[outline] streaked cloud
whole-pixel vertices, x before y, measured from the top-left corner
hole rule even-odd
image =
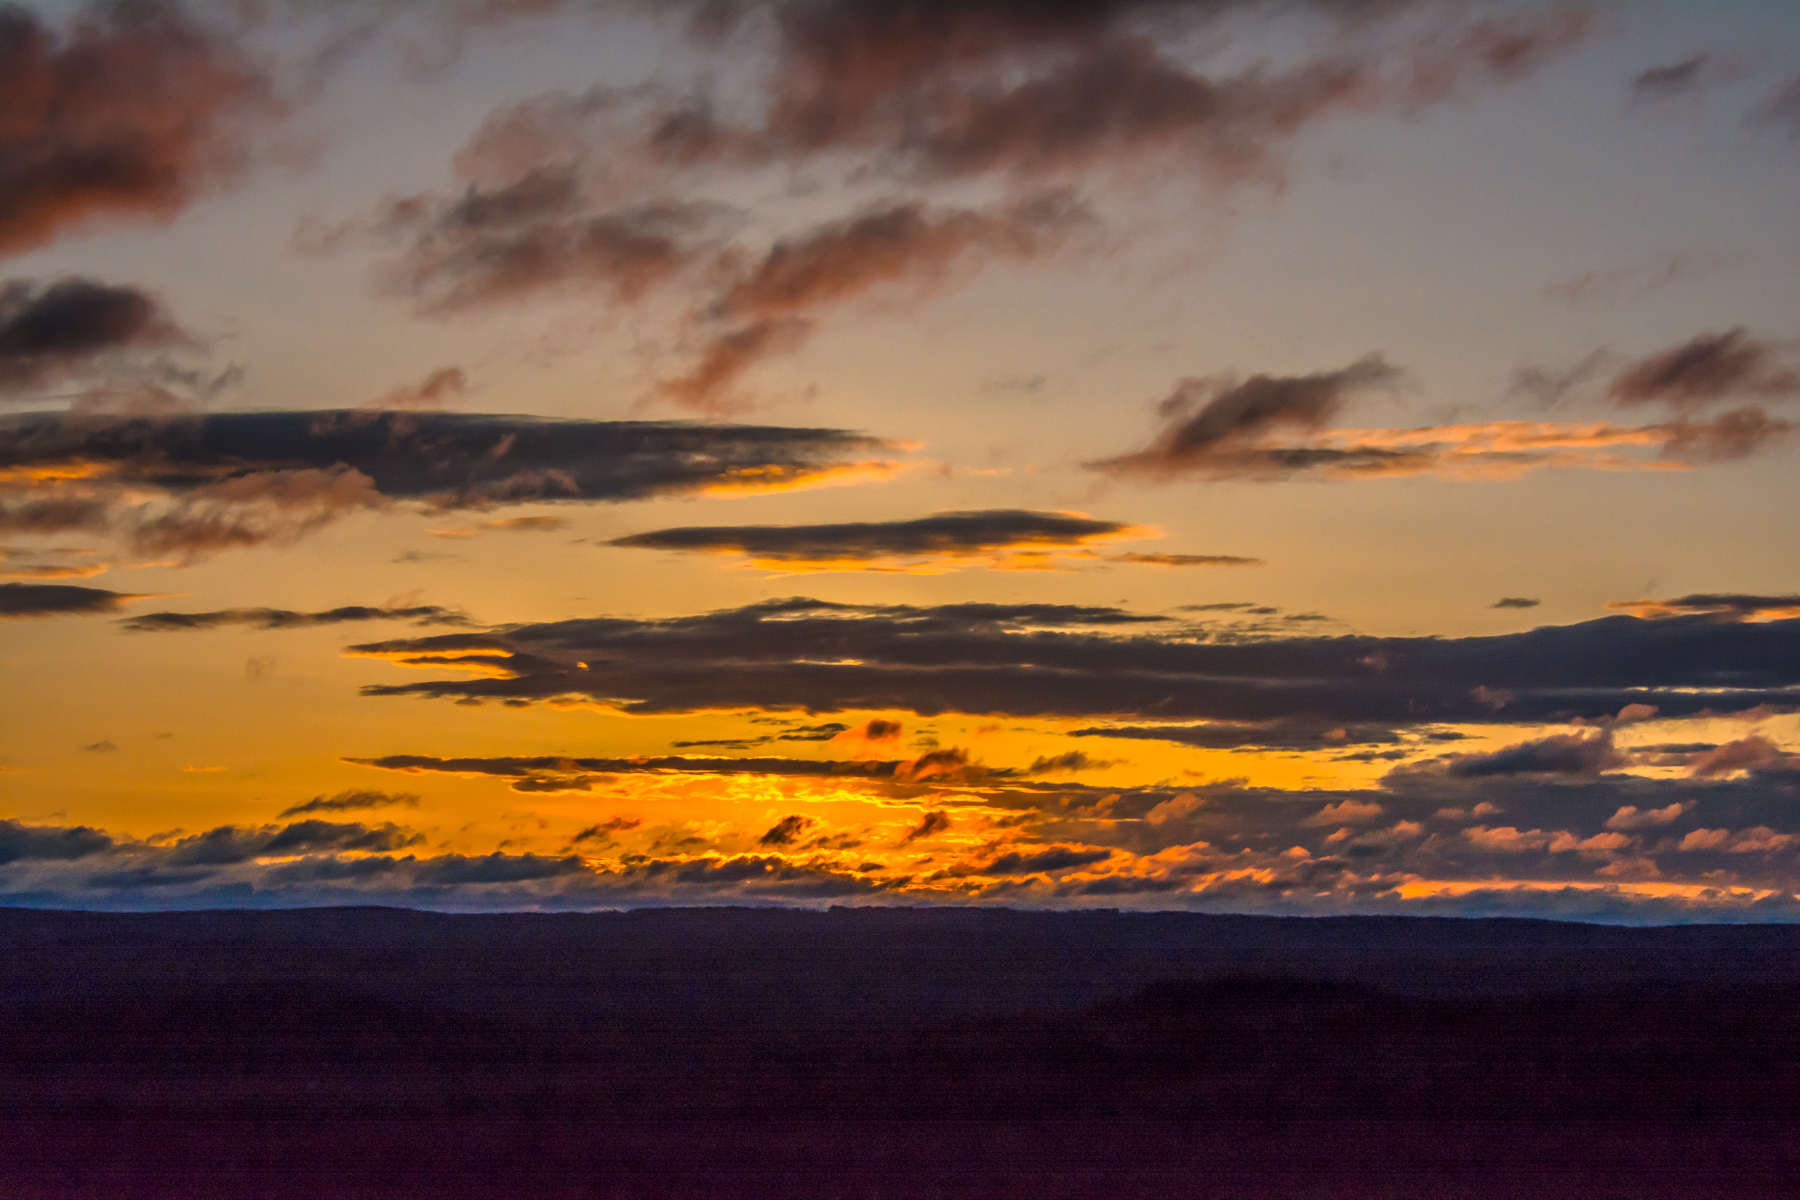
[[[759,569],[788,572],[861,570],[921,572],[977,565],[1005,569],[1035,568],[1050,565],[1059,556],[1109,539],[1155,537],[1157,531],[1071,512],[1041,512],[1007,509],[939,513],[913,520],[812,525],[680,527],[624,536],[607,543],[621,547],[737,555]]]
[[[130,632],[164,632],[221,628],[225,626],[241,626],[263,630],[279,630],[384,620],[399,620],[421,625],[472,625],[466,614],[437,606],[375,607],[363,606],[345,606],[312,613],[266,608],[244,608],[191,613],[163,612],[145,614],[121,622],[121,627]]]
[[[127,418],[40,413],[0,419],[0,529],[40,533],[74,530],[114,534],[140,552],[192,559],[232,547],[292,542],[352,513],[385,510],[404,502],[421,511],[478,510],[525,502],[622,502],[674,495],[759,493],[886,477],[898,470],[895,443],[841,430],[648,422],[605,422],[433,412],[321,410]],[[542,527],[547,518],[536,517],[499,529]]]
[[[1789,668],[1800,621],[1727,622],[1705,615],[1653,620],[1619,616],[1490,637],[1434,638],[1272,636],[1210,641],[1206,630],[1169,623],[1167,630],[1120,632],[1146,618],[1120,610],[998,605],[858,607],[793,598],[667,620],[600,618],[362,644],[350,652],[427,670],[460,670],[478,677],[368,686],[367,695],[593,704],[631,714],[753,708],[829,713],[847,710],[1217,720],[1241,723],[1293,720],[1400,727],[1460,721],[1515,723],[1574,717],[1610,719],[1628,705],[1654,706],[1667,716],[1800,704],[1800,678]]]
[[[123,604],[148,597],[73,585],[0,583],[0,618],[26,618],[65,615],[100,615],[116,613]]]

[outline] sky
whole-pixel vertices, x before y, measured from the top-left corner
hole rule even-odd
[[[695,904],[982,904],[1300,914],[1523,915],[1633,923],[1800,920],[1800,24],[1779,0],[688,0],[134,0],[0,6],[0,904],[107,909],[390,904],[459,911]]]

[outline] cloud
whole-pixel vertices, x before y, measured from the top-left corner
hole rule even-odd
[[[396,806],[417,807],[420,801],[418,794],[406,792],[387,792],[365,789],[350,789],[328,797],[321,795],[283,810],[278,816],[285,818],[313,813],[353,811]]]
[[[904,846],[948,830],[951,824],[950,815],[942,810],[930,810],[923,815],[918,825],[909,830],[898,845]]]
[[[578,173],[566,167],[539,167],[491,190],[472,185],[453,200],[412,197],[392,204],[378,224],[383,233],[407,237],[410,243],[383,271],[386,288],[413,297],[425,312],[444,314],[517,302],[545,292],[596,292],[616,302],[633,303],[698,259],[713,239],[713,225],[721,213],[715,206],[662,199],[592,210]]]
[[[807,832],[815,822],[812,818],[802,815],[791,815],[781,819],[758,839],[758,844],[762,846],[784,846],[792,844]]]
[[[1381,804],[1373,801],[1359,801],[1355,799],[1346,799],[1334,804],[1329,804],[1301,823],[1310,826],[1329,827],[1370,822],[1384,815],[1386,811]]]
[[[50,827],[26,825],[16,820],[0,819],[0,865],[26,860],[68,861],[96,855],[112,848],[115,842],[110,836],[89,827]]]
[[[1774,126],[1785,130],[1791,140],[1800,140],[1800,77],[1797,78],[1773,95],[1751,115],[1751,124],[1763,127]]]
[[[425,885],[449,886],[528,882],[586,873],[588,867],[576,856],[548,857],[530,853],[511,855],[496,852],[486,856],[443,855],[425,860],[415,869],[414,878]]]
[[[1504,597],[1489,607],[1496,609],[1528,609],[1537,607],[1542,602],[1537,599],[1517,597]]]
[[[622,502],[674,495],[755,493],[887,477],[899,468],[885,456],[900,448],[879,439],[838,430],[652,422],[604,422],[453,413],[323,410],[208,414],[163,419],[100,417],[39,413],[0,418],[0,530],[114,532],[140,552],[195,557],[234,547],[294,541],[354,512],[384,510],[402,502],[426,511],[481,509],[526,502]]]
[[[1082,513],[1011,510],[945,512],[907,521],[847,523],[822,525],[681,527],[625,536],[607,543],[611,546],[740,555],[760,569],[786,571],[863,570],[924,570],[979,560],[998,567],[1042,564],[1046,553],[1081,548],[1102,539],[1142,537],[1153,532],[1139,526],[1093,519]]]
[[[1680,250],[1632,266],[1590,270],[1544,287],[1544,294],[1574,303],[1592,299],[1615,298],[1621,295],[1647,296],[1673,285],[1705,278],[1746,260],[1744,254]],[[1593,377],[1610,355],[1603,349],[1588,356],[1567,372],[1552,376],[1540,368],[1520,372],[1520,388],[1552,402]]]
[[[1585,5],[1496,13],[1403,4],[1309,4],[1332,26],[1323,46],[1248,65],[1213,62],[1223,36],[1197,36],[1228,12],[1261,8],[1247,3],[1097,3],[1035,11],[1010,3],[886,7],[850,0],[762,5],[710,4],[687,25],[699,64],[692,87],[669,81],[545,94],[495,110],[455,159],[456,188],[390,200],[370,217],[307,239],[324,249],[357,235],[394,246],[381,281],[428,312],[452,313],[544,296],[578,296],[664,324],[688,362],[653,382],[651,396],[714,416],[745,407],[744,377],[770,357],[798,349],[832,314],[871,299],[915,300],[999,262],[1041,259],[1099,221],[1072,189],[1170,168],[1212,190],[1281,183],[1287,151],[1305,130],[1338,114],[1408,114],[1522,77],[1588,36],[1594,24]],[[839,211],[745,199],[782,179],[807,179],[809,197],[844,196]],[[714,54],[766,64],[726,105],[715,98]],[[1414,7],[1433,11],[1431,20],[1386,20]],[[957,202],[937,204],[917,193],[935,188]]]
[[[447,757],[396,754],[369,758],[346,757],[343,761],[377,769],[413,774],[427,772],[511,779],[514,792],[589,792],[596,781],[619,775],[754,775],[908,781],[935,777],[954,783],[958,768],[968,769],[965,757],[924,765],[923,775],[913,775],[919,764],[897,761],[840,761],[758,757],[731,758],[725,757],[657,756],[630,758],[604,758],[567,756]]]
[[[444,408],[451,400],[462,395],[468,389],[468,376],[461,367],[446,367],[435,370],[418,383],[392,389],[364,407],[376,409],[411,410],[436,410]]]
[[[109,285],[81,277],[65,277],[43,285],[17,279],[0,284],[0,394],[36,391],[61,385],[102,368],[125,352],[190,344],[191,339],[175,324],[155,297],[135,287]]]
[[[842,730],[833,736],[832,741],[842,740],[849,742],[878,743],[896,742],[905,730],[902,722],[880,718],[872,718],[859,726]]]
[[[1112,857],[1114,852],[1106,848],[1067,846],[1053,846],[1034,850],[1025,849],[1009,851],[972,866],[969,870],[983,874],[1001,876],[1059,872],[1100,863]]]
[[[44,617],[60,615],[97,615],[115,613],[123,604],[149,597],[71,585],[0,583],[0,619]]]
[[[1666,403],[1678,409],[1690,409],[1733,397],[1779,398],[1800,395],[1800,374],[1781,366],[1776,347],[1752,338],[1741,326],[1721,333],[1703,333],[1683,344],[1645,358],[1623,369],[1611,382],[1608,394],[1620,404]]]
[[[1604,823],[1606,830],[1632,830],[1665,826],[1679,819],[1695,806],[1694,800],[1674,802],[1662,808],[1641,810],[1633,805],[1620,806]]]
[[[1299,751],[1332,750],[1362,745],[1396,744],[1401,740],[1399,732],[1392,727],[1324,724],[1313,721],[1291,719],[1268,722],[1214,721],[1199,725],[1093,727],[1071,730],[1067,736],[1162,741],[1205,749],[1270,751],[1275,750]],[[1432,737],[1455,736],[1437,732]]]
[[[1181,161],[1223,185],[1274,176],[1278,150],[1305,127],[1335,113],[1416,107],[1460,95],[1472,84],[1516,79],[1589,32],[1589,14],[1574,8],[1438,22],[1380,48],[1341,38],[1328,53],[1278,68],[1264,64],[1232,74],[1213,73],[1164,53],[1176,30],[1199,28],[1236,5],[1095,3],[1041,7],[1002,3],[900,8],[837,0],[777,9],[777,60],[761,125],[735,128],[720,121],[702,100],[658,117],[649,145],[671,159],[804,162],[830,153],[855,153],[895,176],[944,179],[990,174],[1033,177],[1073,174],[1148,156]],[[1340,11],[1367,33],[1382,10],[1357,5]]]
[[[689,408],[715,413],[731,406],[730,390],[741,376],[764,358],[796,349],[813,330],[812,315],[881,288],[906,288],[913,296],[943,287],[956,267],[1005,258],[1024,260],[1043,256],[1093,220],[1084,206],[1065,193],[1038,195],[991,213],[962,208],[935,213],[916,201],[886,206],[844,220],[829,222],[776,242],[764,256],[727,286],[705,312],[707,320],[725,322],[731,327],[711,338],[691,372],[662,384],[661,394]]]
[[[1721,622],[1699,615],[1650,621],[1624,616],[1485,637],[1274,636],[1207,640],[1203,630],[1121,610],[1043,605],[852,606],[793,598],[659,620],[599,617],[361,644],[349,652],[442,673],[461,666],[477,676],[368,686],[364,694],[503,701],[584,701],[628,713],[755,709],[833,713],[849,711],[993,714],[1240,723],[1299,722],[1318,729],[1609,718],[1631,704],[1654,706],[1666,717],[1800,704],[1794,649],[1800,621]],[[1485,701],[1502,692],[1512,696],[1501,709]]]
[[[950,747],[926,752],[912,761],[895,764],[894,777],[899,781],[913,783],[935,780],[945,784],[953,784],[979,781],[997,773],[980,764],[973,762],[965,748]]]
[[[1709,65],[1710,55],[1701,53],[1671,64],[1646,69],[1633,79],[1630,89],[1633,99],[1647,101],[1663,100],[1689,93],[1699,87],[1703,80]]]
[[[1725,743],[1699,756],[1690,766],[1690,773],[1696,777],[1705,778],[1737,771],[1787,763],[1792,757],[1783,752],[1764,737],[1754,735]]]
[[[1629,760],[1615,749],[1610,732],[1604,731],[1594,735],[1555,735],[1506,747],[1488,754],[1452,756],[1446,772],[1455,779],[1526,774],[1589,776],[1627,764]]]
[[[1264,437],[1282,429],[1320,429],[1339,412],[1349,398],[1363,392],[1394,387],[1402,374],[1378,355],[1370,355],[1342,369],[1308,375],[1283,377],[1257,375],[1241,381],[1226,379],[1184,379],[1157,408],[1166,425],[1147,448],[1132,454],[1087,464],[1104,473],[1164,479],[1180,476],[1276,475],[1306,463],[1291,453],[1262,446]]]
[[[1035,759],[1025,772],[1030,775],[1072,773],[1089,770],[1097,770],[1115,765],[1112,761],[1093,759],[1082,751],[1076,750],[1053,756],[1042,756]]]
[[[248,135],[259,121],[276,111],[264,73],[231,37],[208,30],[172,0],[87,6],[61,34],[28,9],[12,6],[0,10],[0,109],[9,115],[0,133],[0,256],[37,248],[62,235],[119,219],[167,220],[235,175],[246,157]]]
[[[1607,603],[1606,608],[1627,612],[1638,617],[1652,619],[1688,615],[1702,615],[1725,621],[1782,619],[1800,616],[1800,595],[1773,596],[1722,593],[1718,594],[1695,594],[1664,601],[1645,599]]]
[[[423,843],[424,836],[394,824],[371,826],[358,823],[339,823],[310,819],[279,827],[271,825],[256,827],[221,826],[200,834],[179,838],[158,849],[159,866],[189,867],[234,865],[265,857],[283,857],[325,852],[387,852]]]
[[[399,827],[302,822],[290,826],[230,827],[140,842],[95,830],[0,824],[0,896],[7,902],[84,908],[384,904],[431,908],[594,909],[669,903],[810,903],[877,894],[908,904],[981,903],[1059,907],[1105,898],[1108,906],[1302,913],[1548,914],[1637,923],[1789,916],[1800,838],[1788,771],[1703,778],[1495,776],[1457,780],[1442,774],[1391,774],[1371,789],[1284,789],[1221,782],[1179,792],[1163,787],[1102,789],[1007,778],[957,788],[967,819],[942,806],[916,812],[913,839],[903,825],[879,843],[819,812],[790,846],[723,854],[705,838],[643,838],[643,849],[620,848],[611,835],[642,827],[636,818],[611,818],[569,839],[548,833],[542,840],[586,847],[584,852],[400,853],[419,835]],[[765,789],[742,796],[744,829],[768,830]],[[997,839],[932,837],[960,827],[970,832],[1004,830]],[[871,800],[892,807],[893,793],[871,786]]]
[[[1256,566],[1265,565],[1264,560],[1239,556],[1168,554],[1127,552],[1117,555],[1108,556],[1108,561],[1176,568],[1200,566]]]
[[[108,740],[105,740],[79,747],[83,752],[101,753],[112,753],[118,750],[117,744]]]
[[[637,829],[642,823],[641,819],[633,818],[616,817],[585,828],[576,834],[571,840],[575,844],[591,841],[605,843],[611,842],[613,834]]]
[[[1246,382],[1185,380],[1160,407],[1166,426],[1143,451],[1085,463],[1088,470],[1160,483],[1179,478],[1276,480],[1285,478],[1368,479],[1429,475],[1482,479],[1511,478],[1535,469],[1553,467],[1624,471],[1688,469],[1695,465],[1740,458],[1794,432],[1793,423],[1769,418],[1757,408],[1739,408],[1700,422],[1685,413],[1677,420],[1643,425],[1622,425],[1596,421],[1559,422],[1505,421],[1398,429],[1325,428],[1355,389],[1348,385],[1360,378],[1387,379],[1387,367],[1373,373],[1376,356],[1343,371],[1301,377],[1255,377]]]
[[[467,626],[472,624],[464,614],[437,606],[384,607],[344,606],[335,609],[309,613],[267,608],[233,609],[194,613],[162,612],[141,615],[121,622],[121,627],[129,632],[159,632],[209,629],[237,625],[263,630],[278,630],[383,620],[404,620],[420,625],[442,625]]]

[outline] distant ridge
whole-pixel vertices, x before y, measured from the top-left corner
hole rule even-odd
[[[1240,951],[1461,953],[1486,951],[1800,951],[1800,924],[1711,924],[1623,926],[1528,918],[1469,918],[1426,916],[1272,916],[1090,910],[1069,911],[881,906],[819,910],[765,907],[643,908],[616,912],[461,914],[383,907],[194,910],[136,913],[0,908],[0,947],[63,945],[398,947],[448,950],[461,946],[622,949],[682,946],[803,950],[982,949],[1129,951]]]

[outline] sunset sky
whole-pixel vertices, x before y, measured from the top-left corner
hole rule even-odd
[[[374,903],[466,910],[735,903],[1086,906],[1278,913],[1530,914],[1633,922],[1800,919],[1800,24],[1784,0],[1637,3],[1425,0],[269,0],[0,5],[0,825],[0,904],[122,909]]]

